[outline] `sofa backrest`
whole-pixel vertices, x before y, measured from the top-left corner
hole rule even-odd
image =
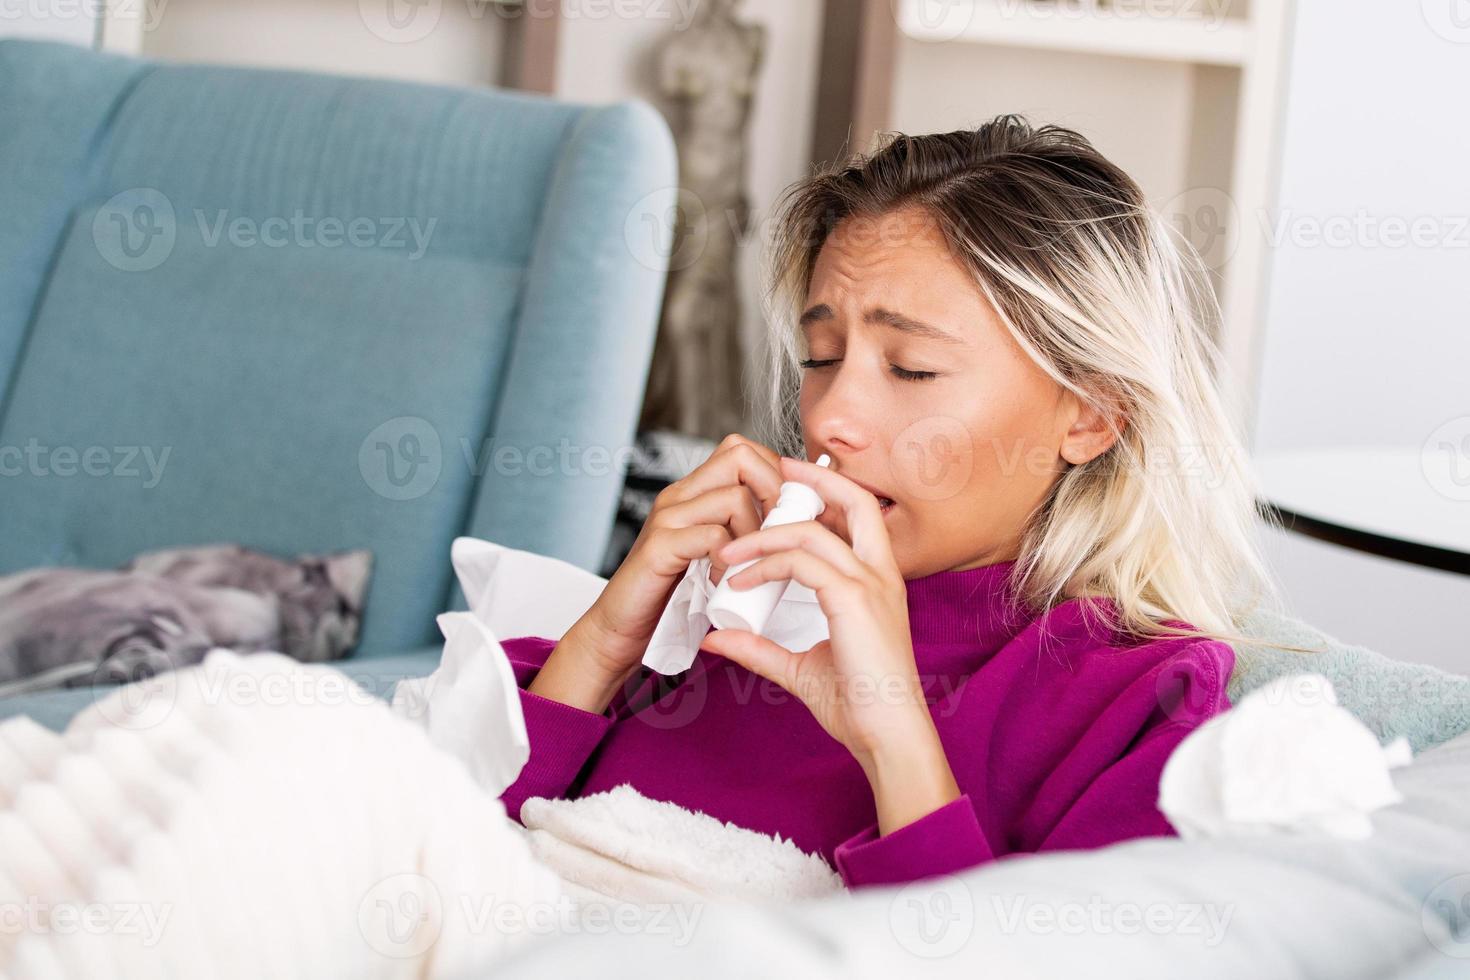
[[[547,377],[506,382],[512,372],[545,371],[551,353],[596,354],[578,333],[608,324],[568,324],[554,294],[623,280],[608,296],[627,358],[581,380],[617,393],[584,400],[615,419],[600,439],[630,435],[651,348],[663,270],[622,243],[628,205],[674,183],[673,148],[662,122],[642,103],[597,110],[522,94],[246,69],[160,65],[57,45],[11,41],[0,47],[0,365],[0,573],[44,565],[112,566],[153,547],[230,541],[284,555],[368,547],[376,560],[361,646],[388,650],[427,642],[450,591],[449,541],[462,532],[493,534],[509,545],[555,553],[544,533],[511,534],[541,500],[543,521],[556,522],[559,491],[487,468],[489,448],[506,431],[552,443],[572,422],[511,401],[558,383]],[[548,203],[596,164],[609,213],[569,217]],[[556,235],[582,234],[605,269],[576,283],[558,266]],[[615,475],[601,478],[587,526],[611,525]]]

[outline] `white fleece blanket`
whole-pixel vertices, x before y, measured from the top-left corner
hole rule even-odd
[[[708,897],[788,901],[841,889],[829,867],[791,844],[641,797],[628,787],[574,801],[529,800],[520,827],[456,757],[432,744],[423,727],[397,714],[338,671],[273,654],[239,655],[217,649],[203,663],[112,691],[81,713],[60,736],[23,717],[0,724],[0,906],[8,914],[0,935],[0,976],[31,978],[212,977],[450,977],[493,966],[529,939],[579,927],[593,904],[678,913]]]
[[[611,790],[573,800],[527,799],[520,812],[535,856],[562,878],[568,892],[581,901],[604,900],[646,904],[728,898],[756,902],[788,902],[842,891],[841,879],[819,855],[803,853],[792,841],[755,832],[667,802],[650,800],[625,783]]]

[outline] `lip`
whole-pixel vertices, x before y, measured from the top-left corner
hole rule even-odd
[[[892,496],[861,481],[855,479],[845,474],[841,474],[860,487],[878,498],[894,501],[890,506],[881,508],[886,515],[896,504],[896,500]]]

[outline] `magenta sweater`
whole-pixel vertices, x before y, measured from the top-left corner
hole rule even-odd
[[[1088,606],[1111,610],[1109,600],[1069,600],[1039,618],[1020,614],[1005,581],[1014,561],[969,570],[940,572],[906,582],[911,632],[918,673],[961,797],[880,838],[875,806],[865,775],[847,749],[822,730],[802,703],[774,684],[723,658],[702,650],[688,672],[670,679],[641,668],[601,715],[525,691],[555,643],[535,636],[503,642],[517,675],[530,743],[530,761],[501,798],[516,820],[527,797],[579,797],[627,783],[648,798],[670,801],[743,827],[789,839],[833,864],[849,888],[896,883],[965,869],[1011,854],[1101,846],[1136,837],[1174,834],[1156,805],[1160,772],[1168,755],[1193,727],[1230,707],[1225,690],[1235,660],[1231,647],[1217,641],[1178,637],[1131,645],[1119,643]],[[669,689],[653,701],[657,683]]]

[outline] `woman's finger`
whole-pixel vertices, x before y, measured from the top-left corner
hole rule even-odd
[[[701,524],[724,524],[735,537],[752,533],[759,528],[762,518],[750,494],[743,486],[725,485],[690,498],[664,507],[656,517],[649,517],[653,525],[674,528],[685,527]]]
[[[702,643],[702,648],[732,661],[781,687],[789,693],[795,694],[796,662],[798,655],[760,635],[737,629],[719,629],[707,635]]]
[[[845,532],[857,557],[880,572],[892,575],[899,574],[886,524],[876,497],[846,477],[829,469],[804,460],[780,457],[780,468],[785,479],[799,481],[813,487],[826,503],[826,507],[840,522],[839,532]]]
[[[766,581],[795,580],[813,591],[829,619],[861,600],[863,585],[858,579],[844,574],[830,563],[810,552],[798,548],[768,555],[729,579],[731,586],[738,591],[754,587]]]
[[[760,503],[765,513],[777,504],[783,477],[779,466],[780,456],[770,449],[732,432],[719,445],[713,455],[690,474],[671,485],[666,491],[673,503],[690,499],[720,487],[737,484],[745,486]]]
[[[737,538],[717,551],[719,558],[728,567],[756,557],[797,548],[804,549],[827,561],[844,574],[854,577],[864,574],[864,566],[849,544],[829,528],[817,521],[811,520],[766,528]]]

